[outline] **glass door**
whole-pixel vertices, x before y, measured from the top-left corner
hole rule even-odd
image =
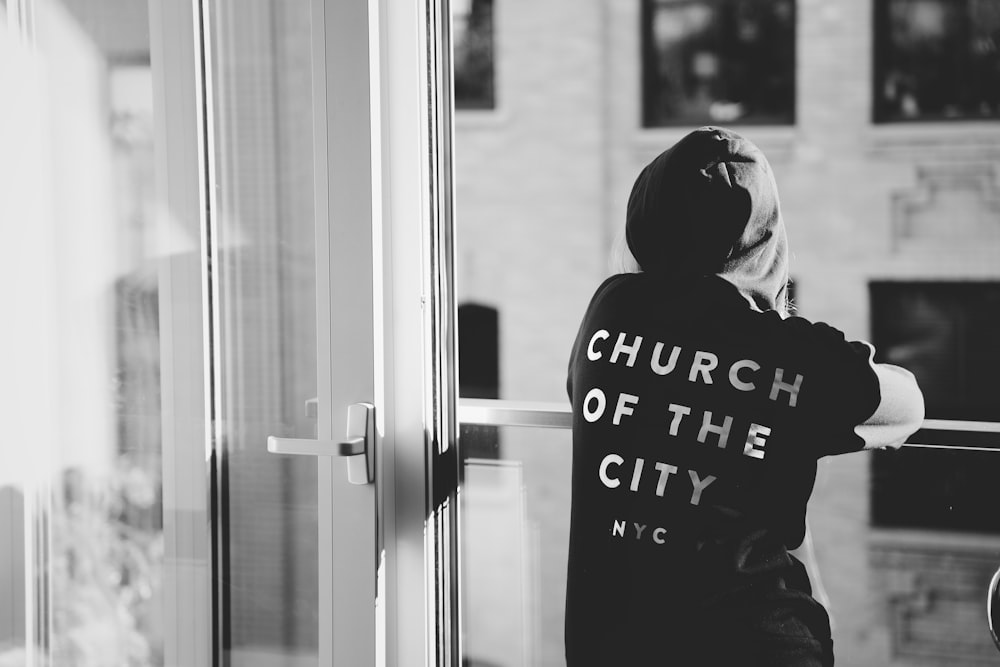
[[[3,327],[3,420],[10,436],[0,455],[0,665],[232,665],[423,664],[438,648],[426,637],[437,618],[425,592],[430,567],[425,532],[430,502],[426,426],[437,418],[424,402],[428,374],[425,253],[430,245],[429,140],[427,8],[387,12],[379,2],[164,2],[22,0],[0,3],[1,133],[3,301],[19,325]],[[352,419],[357,403],[373,406],[369,418]]]
[[[439,382],[448,332],[436,266],[446,228],[439,190],[443,165],[437,163],[438,108],[427,100],[438,68],[427,29],[437,21],[433,5],[404,7],[366,0],[311,0],[307,2],[210,0],[200,3],[200,34],[205,38],[206,194],[208,213],[212,439],[216,455],[215,555],[216,639],[221,660],[232,665],[423,665],[449,649],[431,638],[443,625],[434,602],[447,596],[446,588],[427,587],[448,560],[433,538],[451,518],[446,500],[435,506],[433,476],[450,448]]]

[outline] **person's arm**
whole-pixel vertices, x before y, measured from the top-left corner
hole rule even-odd
[[[924,417],[923,395],[913,375],[908,371],[895,365],[874,362],[875,351],[873,346],[865,341],[848,341],[841,331],[825,323],[811,323],[801,318],[790,318],[785,322],[806,340],[822,369],[820,382],[809,385],[817,392],[808,399],[811,423],[825,425],[813,438],[820,456],[842,454],[860,450],[899,447],[913,433],[921,427]]]
[[[855,427],[855,432],[864,442],[864,449],[873,449],[890,447],[897,448],[913,433],[919,429],[923,421],[925,414],[923,395],[912,373],[898,366],[872,363],[872,367],[879,382],[880,400],[875,412],[863,423]]]

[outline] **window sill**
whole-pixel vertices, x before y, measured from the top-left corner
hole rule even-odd
[[[966,121],[880,124],[870,126],[868,133],[869,154],[874,157],[911,159],[915,157],[926,157],[930,154],[968,158],[1000,158],[1000,121],[986,121]]]

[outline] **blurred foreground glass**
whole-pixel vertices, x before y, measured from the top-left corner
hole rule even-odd
[[[316,414],[307,412],[307,402],[317,395],[316,276],[314,242],[310,3],[275,0],[215,0],[211,1],[212,89],[214,108],[215,211],[214,234],[217,246],[213,274],[217,302],[215,350],[217,439],[222,457],[220,523],[222,533],[220,560],[223,651],[232,666],[315,664],[318,621],[317,572],[317,467],[313,457],[277,457],[266,452],[266,436],[316,438]]]
[[[163,520],[164,378],[160,371],[174,352],[161,337],[163,260],[169,255],[196,254],[199,240],[178,229],[167,230],[155,212],[153,69],[150,59],[148,10],[145,2],[34,0],[29,23],[24,4],[0,6],[0,146],[0,180],[6,187],[0,200],[0,297],[6,317],[0,338],[4,382],[0,394],[6,439],[0,450],[0,665],[20,665],[33,658],[39,664],[87,666],[164,664],[164,545]]]

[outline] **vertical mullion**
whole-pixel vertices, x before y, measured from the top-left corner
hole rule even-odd
[[[368,0],[313,0],[313,37],[317,252],[318,438],[333,439],[344,434],[348,404],[375,400],[374,264],[373,227],[376,223],[379,202],[373,201],[378,177],[374,170],[373,151],[376,145],[372,108],[373,65],[372,16]],[[376,513],[374,485],[349,485],[341,460],[319,460],[319,509],[320,665],[361,665],[374,663],[376,635]]]
[[[430,135],[429,89],[428,4],[378,0],[380,23],[382,146],[384,232],[380,249],[385,259],[382,288],[385,307],[383,388],[385,401],[380,420],[383,436],[379,462],[385,511],[384,591],[386,664],[396,667],[423,667],[437,664],[434,554],[434,525],[429,515],[432,465],[429,400],[427,377],[431,370],[428,352],[428,233],[431,218],[429,150],[433,144]]]
[[[453,109],[450,4],[448,0],[428,0],[428,88],[429,126],[430,222],[427,239],[429,260],[428,285],[429,381],[428,424],[431,440],[428,449],[430,505],[434,562],[432,571],[436,625],[436,664],[442,667],[460,665],[462,656],[461,635],[461,579],[458,490],[461,483],[461,466],[456,437],[456,401],[457,383],[456,336],[457,309],[454,294],[454,220]]]

